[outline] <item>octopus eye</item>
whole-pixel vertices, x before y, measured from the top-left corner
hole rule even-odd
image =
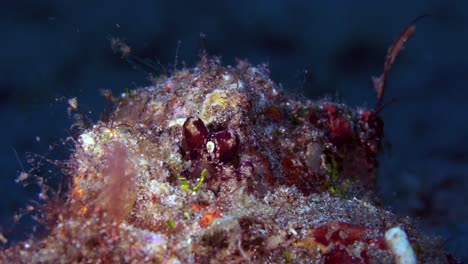
[[[239,148],[239,141],[236,133],[232,130],[226,130],[210,134],[206,126],[200,118],[188,117],[183,125],[182,136],[182,147],[186,153],[189,159],[194,160],[199,159],[206,155],[213,161],[226,163],[233,159],[237,153]]]
[[[208,141],[206,145],[206,149],[208,153],[213,153],[215,149],[215,143],[212,141]]]
[[[183,125],[182,138],[182,146],[188,155],[190,159],[194,160],[198,158],[204,146],[209,134],[208,130],[203,122],[200,118],[188,117]]]
[[[237,154],[239,147],[239,140],[237,136],[233,130],[225,130],[212,134],[209,142],[213,142],[214,146],[214,150],[211,151],[214,153],[214,158],[221,162],[229,162]],[[209,152],[208,145],[207,145],[207,149]]]

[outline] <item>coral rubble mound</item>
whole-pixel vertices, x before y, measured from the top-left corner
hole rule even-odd
[[[82,129],[79,135],[71,139],[75,145],[63,171],[70,177],[69,188],[62,202],[45,201],[38,214],[49,231],[13,245],[0,253],[1,262],[48,263],[144,263],[395,263],[450,263],[451,259],[443,249],[439,240],[420,232],[412,219],[399,217],[376,206],[375,187],[377,160],[383,134],[383,122],[373,110],[352,107],[325,99],[313,101],[287,94],[269,78],[268,68],[264,65],[254,66],[241,60],[236,67],[222,66],[219,59],[203,57],[195,68],[178,70],[169,77],[159,77],[152,86],[131,90],[117,97],[107,94],[115,108],[103,120]],[[398,230],[399,241],[385,235],[388,230]],[[77,109],[77,102],[73,100],[72,111]],[[399,254],[405,250],[413,254]]]

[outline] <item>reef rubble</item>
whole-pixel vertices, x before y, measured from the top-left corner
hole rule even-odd
[[[311,100],[287,93],[270,79],[268,67],[264,65],[253,66],[241,60],[236,66],[223,66],[219,58],[203,56],[196,67],[177,70],[170,76],[158,77],[151,86],[134,89],[117,96],[105,93],[115,107],[100,121],[82,127],[78,135],[70,138],[74,145],[69,159],[63,162],[62,171],[70,179],[68,188],[62,200],[45,199],[36,216],[47,228],[47,232],[14,244],[0,252],[0,262],[34,263],[312,263],[416,263],[456,263],[444,249],[441,240],[420,231],[415,220],[397,216],[379,206],[375,188],[378,160],[383,134],[383,121],[373,109],[346,106],[326,98]],[[393,241],[388,232],[399,231],[399,241]],[[71,111],[79,110],[78,101],[70,100]],[[410,250],[403,255],[398,255],[401,250]]]

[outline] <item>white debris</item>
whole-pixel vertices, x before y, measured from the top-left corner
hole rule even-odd
[[[93,137],[87,133],[80,135],[80,140],[82,143],[82,147],[83,145],[84,150],[88,152],[89,150],[93,148],[96,143]]]
[[[223,74],[222,76],[225,81],[229,81],[231,78],[232,77],[228,74]]]
[[[68,101],[69,106],[72,110],[76,110],[78,108],[77,106],[78,102],[76,97],[72,97],[74,98],[70,98]]]
[[[20,173],[20,174],[15,180],[16,183],[22,182],[28,178],[29,176],[29,174],[28,173],[23,171],[23,172]]]
[[[2,242],[4,244],[8,243],[8,239],[1,233],[0,234],[0,242]]]
[[[183,118],[179,118],[167,121],[167,125],[168,127],[177,126],[181,126],[181,128],[186,120],[186,119],[184,116]]]
[[[404,230],[399,227],[395,227],[388,230],[385,234],[385,240],[393,255],[396,264],[415,264],[417,263],[415,254],[411,245],[408,240],[407,236]]]

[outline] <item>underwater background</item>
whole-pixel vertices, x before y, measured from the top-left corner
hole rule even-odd
[[[416,25],[416,33],[396,60],[389,77],[386,99],[399,98],[382,112],[385,128],[386,145],[380,159],[379,186],[384,208],[420,219],[424,230],[445,237],[447,247],[456,256],[468,261],[466,249],[468,226],[468,98],[468,15],[468,2],[460,1],[382,1],[289,1],[266,0],[262,1],[101,1],[3,1],[0,5],[0,120],[1,124],[0,149],[1,175],[0,224],[3,233],[12,227],[14,214],[38,197],[38,188],[33,185],[23,186],[15,182],[21,171],[28,170],[27,153],[35,153],[53,159],[67,158],[67,146],[56,147],[50,153],[49,146],[60,143],[60,138],[70,136],[69,128],[73,121],[66,112],[68,97],[78,97],[80,107],[96,121],[107,104],[99,90],[109,89],[118,94],[134,87],[149,85],[148,75],[170,74],[175,67],[193,66],[199,58],[200,33],[205,33],[208,54],[222,56],[223,64],[236,64],[236,58],[247,59],[254,64],[268,62],[273,80],[282,84],[288,92],[314,99],[327,96],[352,105],[373,107],[376,101],[371,79],[382,72],[387,49],[407,24],[419,15],[431,14]],[[142,60],[128,62],[110,48],[110,38],[120,38],[133,48],[131,53]],[[57,168],[41,171],[59,177]]]

